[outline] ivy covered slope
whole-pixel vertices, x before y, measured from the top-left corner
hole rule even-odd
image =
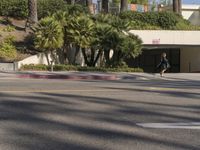
[[[119,17],[127,22],[131,23],[130,24],[131,29],[144,30],[200,30],[200,26],[191,25],[189,21],[186,20],[181,16],[172,12],[164,12],[166,11],[160,12],[145,12],[143,13],[139,12],[127,11],[125,12],[121,12],[123,13],[119,14]]]
[[[171,12],[147,12],[143,13],[137,12],[128,11],[120,14],[120,18],[126,21],[131,22],[131,28],[140,30],[139,29],[143,30],[148,29],[152,29],[157,30],[155,29],[176,30],[199,30],[200,28],[199,26],[195,26],[191,25],[188,21],[182,18],[182,16],[176,14]],[[27,0],[1,0],[0,3],[0,16],[7,16],[24,19],[22,18],[27,18],[28,13],[28,9]],[[63,1],[65,0],[38,0],[38,15],[39,19],[43,18],[49,15],[54,13],[59,10],[66,10],[69,6]],[[128,1],[132,3],[139,2],[141,1],[133,0]],[[82,10],[83,8],[86,12],[86,8],[82,7]],[[118,2],[120,1],[116,0],[114,1]],[[146,3],[146,1],[143,2]]]

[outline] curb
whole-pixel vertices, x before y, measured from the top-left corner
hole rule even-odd
[[[118,77],[115,75],[47,75],[31,74],[24,74],[20,75],[17,75],[18,78],[25,78],[40,79],[58,79],[73,80],[118,80]]]

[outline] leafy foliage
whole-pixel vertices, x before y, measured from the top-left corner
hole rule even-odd
[[[5,16],[15,17],[18,18],[26,18],[28,15],[28,1],[26,0],[1,0],[0,3],[0,15]],[[39,19],[40,19],[54,13],[58,10],[65,10],[66,6],[66,2],[65,4],[64,0],[38,0],[38,15]]]
[[[28,13],[28,9],[27,0],[1,0],[0,3],[0,15],[5,16],[9,16],[19,18],[23,18],[27,17]]]
[[[9,36],[5,38],[4,41],[0,43],[0,58],[5,60],[8,61],[16,58],[17,54],[17,52],[15,46],[13,45],[14,39],[12,36]]]
[[[43,19],[42,19],[39,23],[37,27],[35,27],[35,42],[36,48],[38,48],[44,51],[54,50],[62,46],[63,42],[63,34],[62,29],[59,23],[51,17],[47,17]]]
[[[92,72],[92,71],[96,72],[100,71],[98,72],[142,72],[144,71],[140,68],[133,68],[123,67],[113,68],[97,67],[85,67],[69,65],[54,65],[53,68],[54,66],[54,71],[88,71]],[[46,71],[50,70],[50,66],[39,64],[37,65],[32,64],[28,65],[23,65],[21,68],[21,70],[31,70]]]
[[[175,29],[179,21],[183,21],[184,19],[176,14],[171,12],[146,12],[142,13],[138,12],[127,11],[122,13],[119,16],[121,19],[130,21],[131,23],[131,27],[137,29],[152,29],[153,26],[156,30],[158,28],[165,29]],[[185,24],[188,26],[189,26],[189,24]]]
[[[59,10],[63,10],[63,12],[66,8],[67,7],[65,2],[62,0],[38,0],[38,18],[40,19],[48,16],[49,15],[54,13]]]

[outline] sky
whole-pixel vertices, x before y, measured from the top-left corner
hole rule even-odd
[[[200,4],[200,0],[182,0],[182,3],[185,4]],[[94,0],[92,1],[96,3],[97,1],[98,0]],[[160,0],[156,0],[158,1]]]
[[[182,3],[189,4],[200,4],[200,0],[182,0]]]

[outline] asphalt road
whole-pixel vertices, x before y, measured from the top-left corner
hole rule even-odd
[[[200,80],[184,79],[179,79],[177,77],[172,80],[162,79],[155,80],[143,78],[133,79],[129,78],[117,81],[92,81],[84,80],[80,81],[60,80],[28,79],[0,78],[0,150],[200,150]],[[154,124],[148,127],[149,123],[161,123],[165,125]],[[171,126],[164,126],[169,123]]]

